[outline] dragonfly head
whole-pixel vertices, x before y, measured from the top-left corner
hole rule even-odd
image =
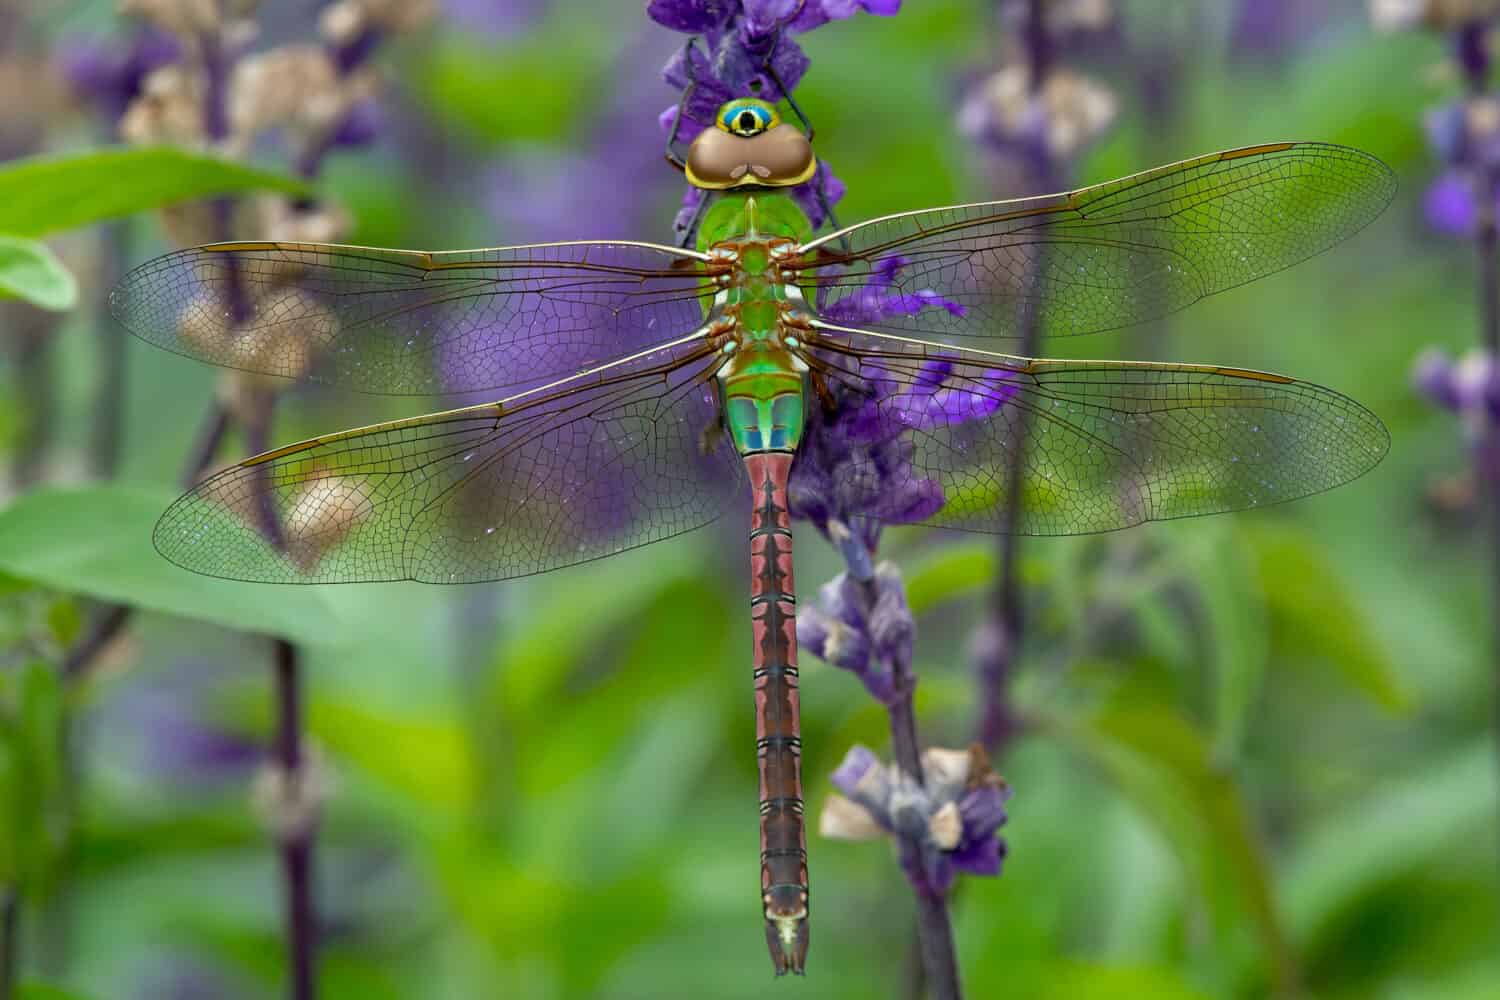
[[[809,139],[795,126],[783,122],[774,104],[755,98],[740,98],[722,104],[716,116],[714,128],[706,129],[691,144],[686,163],[688,181],[699,188],[719,190],[744,186],[780,187],[800,184],[810,179],[816,170],[817,162]]]
[[[799,886],[789,885],[776,885],[764,894],[767,941],[777,976],[788,973],[803,974],[809,939],[807,898],[806,891]]]

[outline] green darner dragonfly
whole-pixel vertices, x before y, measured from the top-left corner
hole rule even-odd
[[[1259,507],[1316,493],[1358,477],[1382,458],[1389,438],[1375,415],[1337,392],[1284,376],[1210,365],[1028,359],[980,349],[1032,327],[1042,336],[1090,333],[1159,317],[1317,254],[1368,224],[1393,197],[1393,175],[1374,157],[1323,143],[1274,143],[1212,154],[1069,193],[899,213],[819,236],[783,188],[806,180],[817,166],[810,141],[763,100],[741,99],[722,106],[716,125],[695,139],[684,166],[691,183],[717,193],[692,248],[628,241],[576,241],[458,252],[426,252],[298,243],[230,242],[171,253],[130,272],[112,295],[114,315],[145,341],[216,365],[391,394],[503,390],[500,400],[321,436],[256,456],[205,479],[163,514],[154,541],[168,560],[205,575],[285,584],[405,580],[447,583],[497,580],[557,569],[666,538],[712,522],[751,487],[751,592],[761,808],[762,900],[775,970],[802,972],[808,943],[808,888],[801,784],[794,598],[788,484],[810,414],[853,398],[881,433],[905,441],[894,471],[941,501],[918,520],[952,528],[1048,535],[1105,531],[1152,520]],[[1013,462],[1022,463],[1022,493],[1007,495]]]

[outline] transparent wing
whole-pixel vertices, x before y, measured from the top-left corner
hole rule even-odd
[[[803,286],[815,291],[819,310],[833,322],[942,337],[1019,337],[1030,323],[1044,336],[1083,334],[1121,327],[1170,314],[1206,296],[1266,276],[1319,253],[1362,229],[1387,206],[1395,192],[1395,175],[1380,160],[1358,150],[1320,143],[1279,143],[1211,154],[1069,193],[905,213],[865,222],[806,244]],[[872,283],[900,296],[933,293],[953,304],[951,311],[930,307],[915,315],[860,316],[858,305]],[[845,238],[850,252],[837,252]]]
[[[147,262],[126,275],[111,295],[111,311],[133,334],[157,346],[222,367],[339,384],[375,394],[425,394],[535,385],[665,341],[702,324],[699,296],[706,284],[703,257],[692,251],[644,243],[578,242],[439,253],[300,243],[224,243],[184,250]]]
[[[717,434],[718,408],[712,373],[719,361],[700,336],[684,340],[507,400],[329,435],[269,452],[212,476],[181,498],[160,518],[154,541],[162,555],[188,569],[214,576],[263,582],[332,583],[412,579],[427,582],[476,582],[532,574],[597,558],[684,532],[713,521],[742,487],[742,470],[732,448]]]
[[[855,425],[868,441],[903,439],[880,457],[886,478],[940,488],[944,505],[925,523],[968,530],[1004,532],[1009,508],[1019,502],[1018,530],[1026,535],[1060,535],[1112,530],[1148,521],[1266,506],[1313,494],[1352,480],[1377,464],[1388,448],[1389,436],[1376,415],[1334,390],[1277,375],[1201,365],[1092,361],[1029,360],[910,341],[866,331],[824,328],[811,339],[810,363],[821,375],[867,397]],[[1008,495],[1009,469],[1019,452],[1022,471],[1020,496]],[[910,495],[911,490],[886,490],[888,496]],[[875,516],[896,518],[876,505]]]

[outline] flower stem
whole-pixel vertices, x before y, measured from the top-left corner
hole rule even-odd
[[[1500,257],[1500,226],[1497,222],[1496,200],[1500,195],[1500,170],[1483,151],[1477,156],[1478,174],[1475,194],[1476,210],[1475,240],[1478,301],[1479,339],[1493,362],[1500,354]],[[1496,755],[1500,759],[1500,461],[1500,430],[1493,419],[1488,421],[1476,449],[1476,479],[1484,489],[1492,551],[1492,596],[1493,658],[1492,724]],[[1491,60],[1487,24],[1475,21],[1460,28],[1456,36],[1457,57],[1473,100],[1484,99]]]
[[[956,951],[946,893],[921,874],[927,871],[924,845],[920,838],[907,832],[898,832],[901,867],[914,887],[917,940],[923,974],[909,974],[908,982],[924,982],[932,1000],[958,1000],[962,997]],[[916,681],[908,655],[891,658],[890,669],[895,696],[884,702],[888,713],[892,744],[892,756],[897,768],[925,786],[914,704]],[[865,547],[858,532],[840,539],[838,543],[851,576],[859,583],[864,597],[866,619],[874,608],[876,597],[873,554]]]
[[[297,824],[283,837],[280,847],[285,888],[286,924],[291,972],[291,996],[296,1000],[311,1000],[315,995],[315,971],[316,931],[312,891],[313,875],[313,820]],[[304,756],[301,734],[301,691],[300,658],[294,643],[277,638],[274,652],[278,713],[278,724],[275,753],[287,781],[288,795],[301,797],[297,784],[305,779]]]
[[[1029,413],[1023,409],[1017,414],[1013,449],[1007,467],[1005,525],[999,537],[999,574],[990,603],[988,621],[982,626],[975,657],[981,708],[976,738],[991,752],[1008,745],[1020,728],[1009,700],[1009,682],[1021,649],[1024,627],[1022,598],[1019,583],[1021,497],[1024,489],[1024,458],[1029,436]],[[1028,86],[1033,100],[1038,100],[1054,60],[1055,47],[1046,27],[1044,0],[1028,0],[1023,31],[1028,63]],[[1026,151],[1029,185],[1036,191],[1053,192],[1061,187],[1058,165],[1046,145],[1045,135],[1031,138]],[[1035,357],[1040,344],[1040,321],[1034,308],[1026,308],[1020,320],[1020,354],[1025,357]],[[1044,267],[1043,246],[1036,246],[1024,282],[1035,287]],[[1034,301],[1028,294],[1021,301]]]
[[[13,885],[7,885],[0,893],[0,1000],[13,1000],[19,973],[19,958],[20,900],[17,888]]]

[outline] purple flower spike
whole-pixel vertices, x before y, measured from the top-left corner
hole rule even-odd
[[[117,121],[130,103],[140,94],[144,80],[153,71],[178,60],[181,54],[180,45],[173,35],[152,27],[135,32],[128,46],[122,50],[105,41],[82,38],[66,39],[59,47],[62,74],[75,93],[92,104],[111,121]]]
[[[647,15],[660,24],[673,30],[689,34],[708,34],[722,28],[740,5],[734,0],[651,0],[646,9]]]
[[[1462,408],[1452,360],[1441,349],[1429,348],[1420,355],[1413,368],[1413,384],[1423,395],[1444,408],[1455,412]]]
[[[945,894],[958,872],[986,877],[1000,874],[1007,847],[997,834],[1007,819],[1005,805],[1011,791],[994,772],[983,749],[976,744],[965,751],[935,748],[922,754],[926,785],[920,785],[893,766],[882,764],[868,748],[856,745],[830,779],[843,795],[831,797],[820,818],[820,832],[825,836],[862,841],[899,832],[922,843],[919,853],[902,853],[903,870],[918,893]]]
[[[873,767],[879,766],[879,760],[875,753],[862,745],[856,745],[849,750],[844,760],[830,777],[831,782],[847,796],[855,797],[860,782]]]
[[[1436,231],[1445,235],[1463,237],[1472,236],[1476,223],[1476,208],[1472,186],[1467,178],[1458,170],[1449,170],[1442,175],[1429,187],[1423,202],[1424,214],[1429,225]]]

